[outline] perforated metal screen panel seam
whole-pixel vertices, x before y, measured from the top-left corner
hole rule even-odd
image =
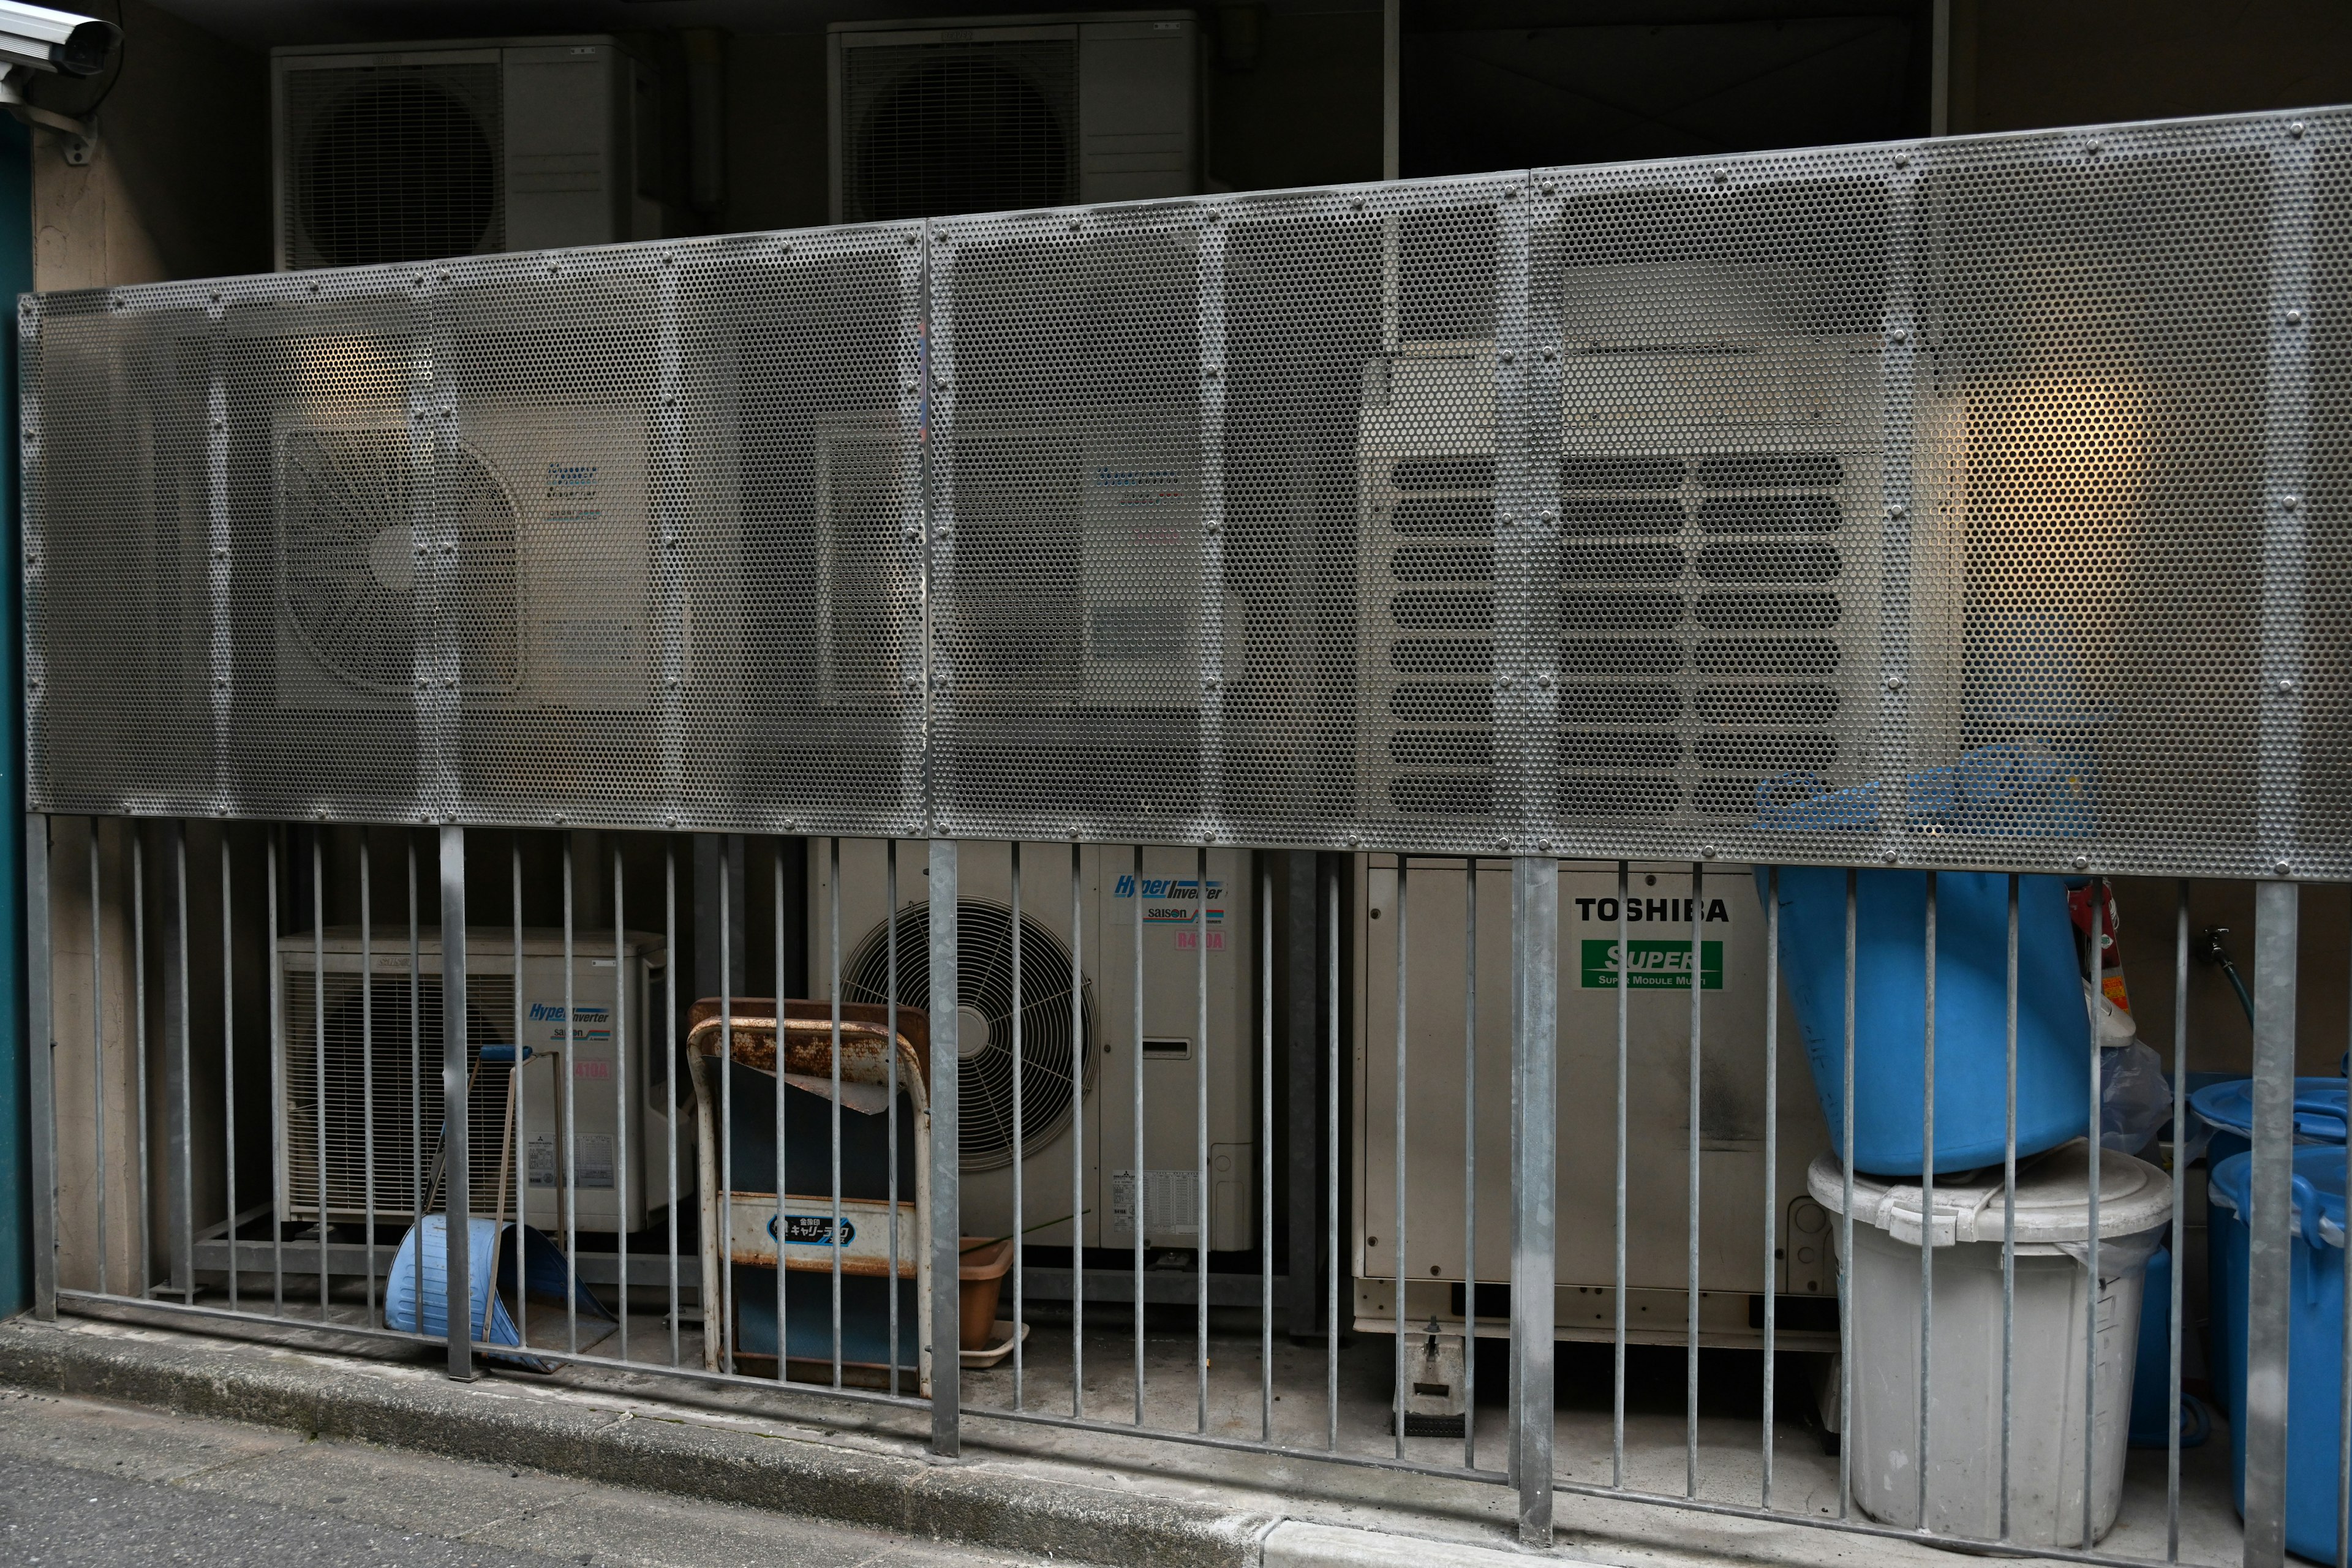
[[[28,781],[42,810],[1197,843],[2246,875],[2352,874],[2352,562],[2346,557],[2347,118],[2326,110],[1009,214],[30,297],[22,303]]]

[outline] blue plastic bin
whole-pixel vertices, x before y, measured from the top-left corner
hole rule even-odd
[[[2213,1130],[2205,1155],[2210,1172],[2250,1148],[2252,1120],[2251,1079],[2236,1078],[2198,1088],[2189,1096],[2192,1113]],[[2346,1140],[2347,1083],[2342,1078],[2307,1077],[2297,1079],[2294,1104],[2294,1138],[2302,1145],[2342,1145]],[[2235,1319],[2245,1288],[2243,1274],[2230,1275],[2219,1252],[2212,1252],[2208,1264],[2208,1322],[2210,1343],[2219,1347],[2236,1328]],[[2215,1400],[2225,1413],[2237,1407],[2227,1386],[2216,1384]]]
[[[1861,1171],[1915,1177],[1926,1167],[1923,1132],[1926,873],[1870,868],[1857,873],[1854,1163]],[[1935,1171],[1940,1173],[1976,1169],[2004,1158],[2007,878],[1998,874],[1946,872],[1938,877]],[[2019,883],[2018,1154],[2025,1157],[2084,1135],[2090,1122],[2090,1033],[2063,884],[2054,877],[2023,877]],[[1843,1159],[1845,870],[1808,867],[1780,868],[1781,958],[1832,1146]],[[1759,900],[1766,896],[1767,870],[1757,868]]]
[[[2138,1327],[2128,1441],[2132,1447],[2169,1449],[2171,1429],[2166,1415],[2167,1395],[2170,1386],[2170,1345],[2172,1258],[2168,1247],[2159,1246],[2146,1265]],[[2181,1447],[2185,1449],[2201,1446],[2210,1435],[2210,1416],[2202,1401],[2184,1392],[2180,1398]]]
[[[2335,1562],[2338,1508],[2338,1447],[2346,1271],[2346,1151],[2340,1147],[2314,1145],[2294,1149],[2294,1166],[2285,1492],[2286,1545],[2293,1553],[2319,1562]],[[2248,1275],[2249,1230],[2243,1217],[2250,1192],[2252,1156],[2249,1152],[2227,1159],[2212,1174],[2210,1237],[2217,1282],[2225,1271],[2242,1289]],[[2245,1318],[2242,1310],[2231,1317],[2226,1338],[2219,1335],[2222,1378],[2233,1410],[2243,1410],[2247,1372]],[[2243,1420],[2235,1420],[2231,1435],[2234,1500],[2242,1517],[2244,1510],[2245,1433]]]
[[[546,1236],[533,1227],[508,1223],[499,1247],[495,1301],[488,1264],[493,1240],[499,1237],[498,1221],[475,1215],[467,1223],[472,1307],[467,1320],[477,1342],[514,1347],[521,1342],[512,1309],[527,1295],[551,1313],[562,1313],[569,1273],[562,1255]],[[403,1236],[385,1285],[384,1315],[388,1329],[438,1337],[447,1335],[446,1215],[429,1215]],[[577,1311],[582,1322],[612,1325],[613,1315],[583,1282],[576,1289]],[[544,1372],[549,1364],[527,1354],[492,1356]],[[534,1339],[546,1337],[545,1318],[534,1314]],[[609,1327],[592,1337],[601,1341]]]

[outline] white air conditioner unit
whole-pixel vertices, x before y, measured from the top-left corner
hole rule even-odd
[[[1769,1237],[1766,1214],[1765,921],[1749,867],[1710,864],[1699,894],[1700,953],[1692,963],[1692,879],[1687,863],[1633,863],[1629,868],[1626,1078],[1627,1331],[1630,1343],[1682,1343],[1686,1322],[1691,975],[1701,980],[1698,1248],[1702,1344],[1760,1345],[1763,1294],[1781,1298],[1777,1324],[1784,1349],[1834,1350],[1836,1282],[1825,1211],[1807,1194],[1805,1170],[1830,1143],[1793,1013],[1779,1001],[1777,1159]],[[1511,868],[1499,858],[1482,863],[1478,885],[1476,1258],[1465,1250],[1465,870],[1460,861],[1413,863],[1408,876],[1405,1306],[1409,1329],[1461,1335],[1466,1279],[1482,1280],[1479,1334],[1504,1336],[1512,1231],[1507,1142],[1511,1086]],[[1559,876],[1555,1336],[1604,1342],[1614,1336],[1618,880],[1615,866],[1567,863]],[[1397,879],[1391,856],[1362,859],[1351,923],[1357,980],[1352,1146],[1353,1309],[1358,1331],[1392,1333],[1395,1291]]]
[[[983,703],[1001,697],[1024,706],[1175,713],[1197,711],[1202,695],[1202,545],[1197,408],[1155,406],[1118,418],[1013,424],[978,421],[957,429],[955,514],[961,529],[953,581],[931,609],[953,620],[956,690]],[[884,699],[917,670],[916,649],[905,632],[918,621],[919,582],[909,565],[890,586],[889,562],[907,562],[898,507],[877,504],[904,439],[866,425],[831,427],[819,441],[818,568],[824,700],[831,705]],[[1245,600],[1227,592],[1217,604],[1222,679],[1230,684],[1246,676]]]
[[[830,27],[832,215],[835,222],[863,222],[1186,195],[1200,190],[1199,80],[1201,34],[1193,11],[1171,10],[884,23],[836,23]]]
[[[617,960],[611,941],[575,940],[568,1017],[562,931],[525,929],[521,980],[523,1147],[507,1146],[511,1051],[519,1024],[512,931],[486,928],[467,931],[468,1157],[472,1212],[496,1214],[501,1148],[508,1147],[504,1212],[513,1218],[518,1173],[528,1184],[527,1222],[554,1235],[563,1224],[559,1200],[568,1175],[578,1230],[643,1230],[647,1212],[666,1205],[671,1121],[659,1100],[667,1077],[651,1070],[663,1044],[651,1030],[667,1005],[666,952],[658,937],[630,932]],[[279,1218],[301,1223],[320,1217],[322,1103],[325,1218],[331,1224],[362,1223],[372,1205],[378,1224],[412,1222],[422,1190],[425,1212],[442,1212],[447,1198],[436,1176],[443,1131],[441,942],[437,928],[420,932],[418,973],[412,987],[406,931],[376,929],[363,981],[359,928],[333,927],[279,937],[276,955],[279,1023],[276,1031]],[[564,1071],[572,1086],[569,1172],[562,1152]],[[690,1147],[678,1168],[691,1171]]]
[[[1729,266],[1575,268],[1563,291],[1559,407],[1538,417],[1560,430],[1555,517],[1527,509],[1507,537],[1558,563],[1557,642],[1532,654],[1556,687],[1557,733],[1537,773],[1554,795],[1537,808],[1568,821],[1755,820],[1764,782],[1802,773],[1833,785],[1949,763],[1958,749],[1958,679],[1939,664],[1959,647],[1955,490],[1935,454],[1950,451],[1951,400],[1906,387],[1906,429],[1889,428],[1881,339],[1789,330],[1786,279]],[[1496,354],[1490,342],[1405,343],[1368,369],[1360,434],[1361,657],[1367,689],[1365,810],[1376,818],[1454,817],[1496,811]],[[1907,506],[1891,515],[1879,456],[1889,437],[1914,443]],[[1878,710],[1894,673],[1905,677],[1906,755],[1883,753]],[[1890,626],[1881,603],[1895,565],[1908,626]]]
[[[580,247],[659,237],[659,121],[655,75],[605,36],[425,44],[286,47],[272,50],[277,265],[281,268],[363,265],[513,250]]]
[[[1141,1063],[1145,1117],[1140,1200],[1146,1246],[1190,1249],[1200,1246],[1196,1068],[1207,1067],[1210,1250],[1240,1251],[1255,1245],[1255,1122],[1251,979],[1255,919],[1247,851],[1213,850],[1204,920],[1192,849],[1148,847],[1139,886],[1129,848],[1081,849],[1083,1068],[1073,1097],[1072,1054],[1082,1037],[1070,990],[1070,847],[1042,844],[1024,847],[1021,913],[1023,1219],[1031,1246],[1071,1247],[1071,1217],[1084,1209],[1081,1246],[1130,1247],[1136,1239],[1135,1072]],[[959,854],[961,1226],[966,1235],[1007,1235],[1013,1231],[1011,852],[1003,843],[965,842]],[[882,840],[844,839],[841,843],[841,957],[844,1000],[882,1004],[887,997],[887,849]],[[897,936],[898,998],[929,1009],[927,845],[898,845]],[[819,844],[812,851],[808,967],[812,995],[830,996],[830,873]],[[1204,939],[1209,964],[1209,1026],[1203,1059],[1198,1025],[1198,964]],[[1143,932],[1141,1052],[1136,1048],[1135,977],[1138,914]],[[1083,1131],[1082,1202],[1072,1203],[1074,1116]]]

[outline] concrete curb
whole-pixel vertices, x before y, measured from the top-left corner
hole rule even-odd
[[[22,1320],[0,1322],[0,1381],[18,1386],[502,1464],[607,1484],[648,1489],[992,1548],[1097,1563],[1149,1563],[1185,1568],[1258,1568],[1280,1515],[1250,1513],[815,1442],[687,1419],[649,1418],[500,1382],[490,1398],[481,1389],[425,1378],[393,1381],[347,1373],[323,1359],[272,1354],[229,1342],[197,1345],[100,1338]],[[1399,1560],[1351,1557],[1328,1560],[1335,1567]],[[1326,1559],[1283,1558],[1287,1568]]]

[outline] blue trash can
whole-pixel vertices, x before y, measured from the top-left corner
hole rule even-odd
[[[1857,872],[1854,1164],[1876,1174],[1916,1176],[1926,1168],[1923,1131],[1926,877],[1924,872],[1869,869]],[[2006,1114],[2007,878],[1999,874],[1946,872],[1937,880],[1937,1104],[1934,1168],[1939,1174],[1976,1169],[2003,1160]],[[2089,1024],[2063,880],[2024,876],[2019,881],[2018,1154],[2026,1157],[2084,1135],[2091,1118]],[[1781,959],[1832,1145],[1843,1158],[1846,871],[1839,868],[1781,868]],[[1766,896],[1767,868],[1757,868],[1759,900]]]
[[[2296,1555],[2322,1562],[2335,1561],[2338,1507],[2338,1448],[2346,1272],[2346,1151],[2339,1146],[2306,1146],[2293,1150],[2294,1166],[2285,1494],[2286,1545]],[[2218,1280],[2225,1261],[2231,1279],[2246,1281],[2250,1233],[2243,1217],[2249,1201],[2252,1156],[2249,1152],[2228,1159],[2212,1173],[2210,1237]],[[2220,1340],[2222,1378],[2233,1410],[2243,1411],[2247,1372],[2245,1318],[2242,1310],[2231,1315],[2226,1339]],[[2242,1517],[2244,1510],[2245,1423],[2233,1419],[2231,1437],[2234,1500]]]
[[[2252,1120],[2250,1079],[2239,1078],[2200,1087],[2189,1095],[2192,1112],[2213,1129],[2205,1158],[2210,1172],[2250,1148]],[[2346,1139],[2347,1084],[2342,1078],[2307,1077],[2297,1079],[2294,1104],[2294,1139],[2300,1146],[2342,1145]],[[2221,1347],[2236,1329],[2235,1319],[2246,1288],[2242,1273],[2231,1275],[2219,1249],[2210,1247],[2209,1232],[2208,1322],[2210,1345]],[[2236,1408],[2226,1384],[2216,1383],[2215,1400],[2225,1413]]]
[[[2138,1328],[2128,1442],[2135,1448],[2169,1449],[2172,1428],[2167,1418],[2168,1394],[2170,1387],[2170,1344],[2172,1259],[2168,1247],[2158,1246],[2146,1266]],[[2203,1402],[2184,1391],[2179,1403],[2182,1448],[2200,1447],[2210,1435],[2210,1416]]]

